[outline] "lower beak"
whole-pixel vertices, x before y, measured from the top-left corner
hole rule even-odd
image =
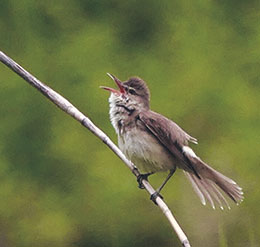
[[[125,94],[126,92],[123,86],[123,83],[117,78],[113,75],[109,73],[107,73],[108,76],[113,79],[113,80],[117,85],[119,89],[120,90],[113,89],[115,88],[111,88],[104,86],[100,86],[100,88],[102,88],[116,94]]]

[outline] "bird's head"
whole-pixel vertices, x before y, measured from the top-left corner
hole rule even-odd
[[[127,108],[128,106],[135,109],[137,109],[136,108],[144,110],[149,110],[149,106],[150,96],[149,90],[145,82],[140,78],[136,77],[132,77],[127,80],[128,81],[122,82],[117,78],[111,74],[107,73],[113,80],[117,85],[118,89],[102,86],[100,87],[111,92],[111,100],[118,103],[119,104],[124,104]]]

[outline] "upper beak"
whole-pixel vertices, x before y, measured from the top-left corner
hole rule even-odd
[[[113,75],[109,73],[106,74],[117,84],[117,85],[119,89],[120,90],[113,89],[115,88],[110,88],[105,86],[101,86],[99,87],[109,91],[113,93],[120,94],[125,94],[126,92],[126,91],[123,86],[123,83],[117,78]]]

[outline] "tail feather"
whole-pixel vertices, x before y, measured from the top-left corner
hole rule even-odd
[[[216,201],[219,206],[223,211],[224,208],[222,202],[223,201],[229,209],[230,207],[224,196],[221,194],[211,181],[210,181],[199,179],[195,176],[194,175],[187,172],[184,172],[187,177],[192,184],[193,188],[197,194],[200,198],[203,205],[207,204],[206,203],[205,197],[207,198],[211,205],[213,209],[215,209],[215,205],[214,201]]]
[[[200,189],[206,198],[207,198],[211,205],[213,209],[215,209],[215,205],[213,200],[212,197],[212,193],[206,182],[206,180],[202,179],[200,179],[194,176],[194,178],[193,178],[195,181],[197,185]]]
[[[226,195],[230,197],[236,204],[240,203],[243,199],[243,193],[242,188],[237,185],[236,182],[210,167],[197,157],[193,160],[194,166],[200,177],[200,178],[187,171],[183,171],[191,183],[193,188],[203,204],[205,205],[207,200],[215,210],[215,203],[222,209],[224,208],[223,204],[230,209],[230,205],[224,196],[219,190],[218,187],[224,191]]]
[[[224,202],[228,209],[232,209],[231,208],[228,202],[221,192],[219,191],[215,184],[211,182],[211,185],[217,195],[216,197],[220,200],[220,203],[219,204],[221,209],[223,210],[224,208],[222,205],[221,200]]]
[[[214,181],[235,203],[238,203],[242,201],[243,199],[243,193],[242,188],[238,186],[236,182],[210,167],[214,176],[213,175]]]
[[[194,178],[193,179],[193,175],[185,171],[184,172],[184,173],[187,177],[191,183],[193,188],[194,189],[196,193],[199,197],[203,205],[206,205],[206,201],[204,195],[198,186]]]

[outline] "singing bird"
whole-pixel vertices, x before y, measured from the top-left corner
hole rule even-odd
[[[238,205],[243,199],[243,193],[242,188],[238,186],[236,182],[217,171],[201,160],[189,146],[189,142],[197,144],[197,139],[188,134],[174,122],[162,115],[155,112],[150,109],[150,93],[145,81],[137,77],[132,77],[126,81],[122,82],[114,76],[108,73],[108,74],[118,86],[118,89],[102,86],[100,87],[111,92],[109,102],[110,108],[109,113],[111,122],[118,136],[118,143],[119,147],[129,160],[130,160],[144,173],[138,179],[140,188],[142,188],[141,183],[142,179],[147,179],[149,175],[159,171],[170,171],[166,179],[151,198],[154,201],[164,186],[174,173],[177,168],[182,169],[202,203],[205,205],[207,200],[215,210],[215,203],[223,210],[224,206],[230,209],[229,202],[222,193],[221,190]]]

